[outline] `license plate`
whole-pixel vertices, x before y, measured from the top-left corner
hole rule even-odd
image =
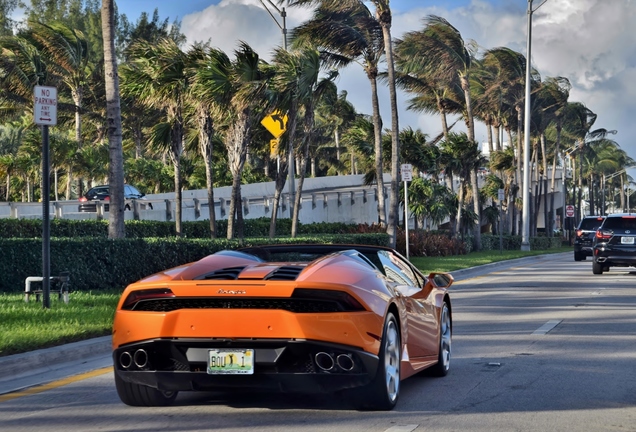
[[[628,237],[623,236],[622,238],[621,236],[621,243],[624,244],[634,244],[634,239],[636,238],[632,236]]]
[[[232,350],[224,349],[210,349],[208,357],[208,363],[207,374],[253,374],[254,370],[254,349],[236,349]]]

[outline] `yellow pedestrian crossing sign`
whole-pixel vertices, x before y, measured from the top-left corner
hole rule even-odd
[[[279,111],[275,111],[270,115],[266,116],[261,122],[261,123],[275,138],[279,138],[286,130],[287,119],[288,119],[287,115]]]

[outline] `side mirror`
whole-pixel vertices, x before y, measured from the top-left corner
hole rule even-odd
[[[447,273],[439,273],[433,272],[428,275],[429,282],[432,282],[436,287],[441,288],[447,288],[451,286],[454,280],[451,274]]]

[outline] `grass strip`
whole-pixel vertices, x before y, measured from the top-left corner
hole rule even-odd
[[[568,252],[572,252],[572,247],[562,247],[548,250],[535,250],[527,251],[515,250],[493,251],[487,251],[475,252],[465,255],[458,255],[442,257],[413,257],[409,259],[422,273],[427,274],[431,272],[449,272],[491,263],[530,256]]]
[[[41,302],[31,301],[27,304],[24,300],[24,294],[0,294],[0,356],[4,356],[63,344],[111,334],[114,313],[121,291],[109,292],[71,292],[68,305],[58,300],[56,296],[51,296],[51,309],[44,309]]]

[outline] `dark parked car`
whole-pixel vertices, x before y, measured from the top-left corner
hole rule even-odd
[[[104,201],[104,211],[109,211],[109,186],[107,185],[92,187],[84,196],[79,199],[80,203],[78,207],[78,212],[97,212],[97,201]],[[132,200],[144,200],[146,196],[133,186],[128,185],[124,185],[125,210],[131,210],[133,206]],[[141,203],[140,209],[153,208],[151,203]]]
[[[604,222],[597,231],[595,237],[593,251],[593,274],[601,274],[605,271],[609,271],[611,266],[627,267],[636,265],[636,214],[611,214],[606,217]]]
[[[593,248],[593,243],[596,232],[603,222],[605,218],[604,216],[586,216],[581,221],[575,232],[576,235],[574,241],[574,261],[580,261],[585,260],[587,256],[592,256]]]

